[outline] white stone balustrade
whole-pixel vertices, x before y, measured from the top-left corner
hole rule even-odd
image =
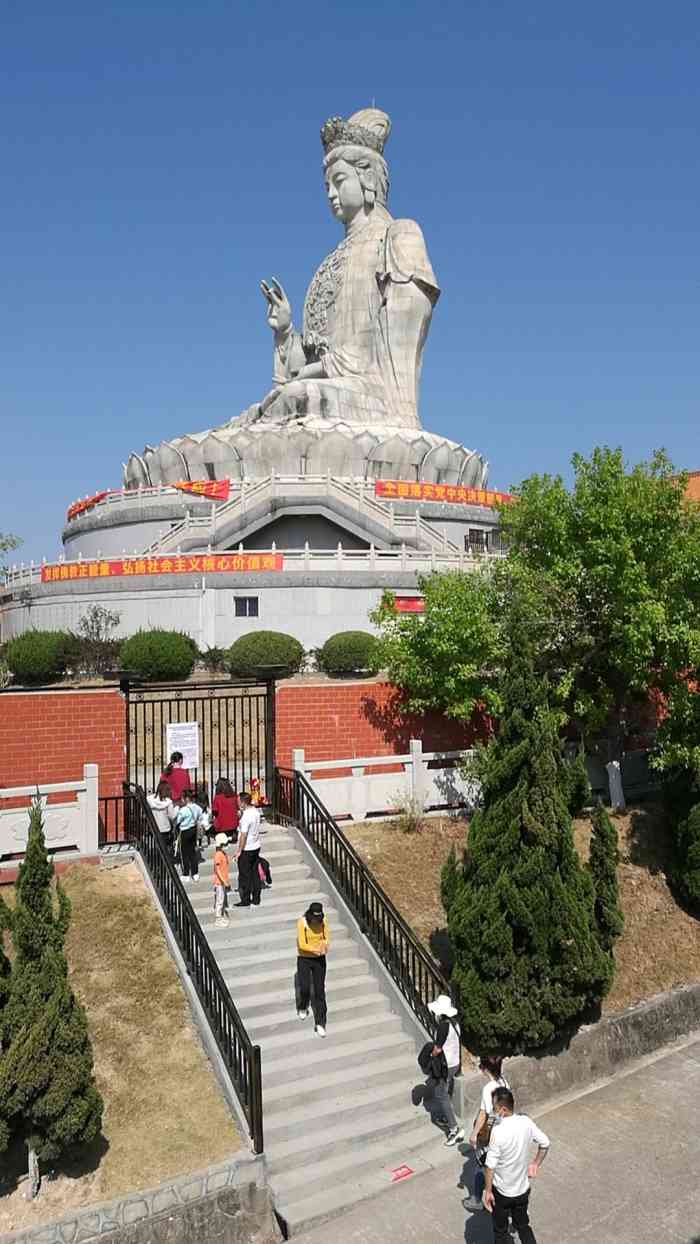
[[[375,815],[380,816],[409,807],[424,812],[441,809],[474,808],[479,800],[479,786],[476,780],[464,777],[460,763],[474,754],[468,751],[423,752],[421,739],[411,739],[409,754],[312,761],[306,759],[304,748],[292,749],[292,767],[303,774],[327,809],[336,818],[349,818],[356,821]],[[391,772],[380,772],[389,766],[397,767]]]
[[[29,808],[32,798],[39,794],[42,804],[46,847],[51,852],[77,852],[82,855],[95,855],[98,849],[98,765],[89,763],[84,765],[82,780],[51,784],[41,783],[30,786],[0,788],[0,862],[8,863],[23,854],[26,846],[29,827]],[[68,796],[74,793],[76,798],[49,802],[47,796],[64,795]],[[26,801],[23,807],[3,807],[7,801],[15,801],[21,798]]]

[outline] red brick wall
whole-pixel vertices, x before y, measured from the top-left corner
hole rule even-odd
[[[0,695],[0,787],[75,780],[81,779],[84,763],[96,763],[99,767],[99,792],[101,796],[121,793],[125,762],[125,704],[118,691],[97,689],[93,691],[59,691],[27,693],[9,693]]]
[[[483,721],[465,725],[436,714],[418,716],[406,712],[400,693],[390,684],[363,681],[310,684],[287,683],[278,687],[276,703],[276,761],[280,766],[289,767],[293,748],[304,747],[307,759],[320,760],[348,757],[406,754],[411,738],[422,738],[424,751],[453,750],[470,746],[484,730]]]

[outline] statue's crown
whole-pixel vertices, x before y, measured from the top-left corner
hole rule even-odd
[[[377,108],[369,108],[358,111],[346,119],[337,116],[329,118],[321,128],[321,140],[326,155],[333,148],[340,145],[364,146],[381,154],[391,129],[391,121],[387,114]]]

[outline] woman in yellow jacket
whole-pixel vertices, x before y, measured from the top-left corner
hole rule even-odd
[[[327,1013],[325,992],[326,956],[330,943],[328,924],[321,902],[312,902],[304,915],[297,922],[297,976],[298,994],[297,1003],[299,1020],[304,1020],[308,1017],[311,992],[313,982],[313,1010],[316,1035],[325,1038]]]

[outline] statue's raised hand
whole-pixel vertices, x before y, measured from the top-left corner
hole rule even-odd
[[[275,277],[269,285],[264,281],[260,281],[260,287],[267,304],[267,322],[276,334],[286,334],[292,325],[292,315],[290,303],[281,285]]]

